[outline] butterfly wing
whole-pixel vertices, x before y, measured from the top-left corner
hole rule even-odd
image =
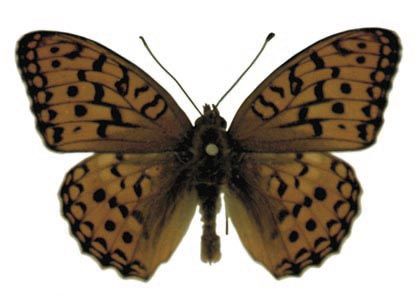
[[[41,31],[27,34],[18,42],[17,51],[18,65],[32,102],[32,108],[37,120],[37,126],[47,146],[53,150],[62,151],[129,152],[143,152],[172,150],[182,138],[187,130],[191,128],[191,123],[169,94],[145,72],[109,49],[95,42],[82,37],[64,33]]]
[[[325,257],[338,250],[343,240],[348,233],[353,220],[357,213],[360,188],[352,168],[343,161],[329,154],[317,153],[293,154],[257,154],[245,154],[238,172],[233,178],[225,195],[228,212],[243,244],[254,259],[261,263],[277,278],[289,275],[297,275],[309,266],[321,263]]]
[[[264,152],[326,151],[359,149],[369,146],[374,142],[383,121],[383,111],[387,102],[387,93],[391,86],[391,80],[396,71],[400,49],[398,38],[393,32],[384,29],[368,28],[348,31],[331,36],[314,44],[292,58],[266,78],[251,94],[242,105],[237,113],[229,130],[230,134],[246,150]]]
[[[194,196],[187,192],[185,188],[185,175],[172,154],[96,154],[77,165],[66,175],[60,194],[63,202],[63,214],[70,224],[72,233],[79,241],[83,251],[93,255],[104,266],[113,266],[124,276],[133,276],[144,279],[149,279],[161,262],[166,262],[183,237],[195,211],[197,203]]]

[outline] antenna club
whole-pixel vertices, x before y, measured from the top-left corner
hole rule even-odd
[[[269,33],[266,39],[267,42],[271,40],[271,39],[275,37],[275,35],[272,31],[271,33]]]

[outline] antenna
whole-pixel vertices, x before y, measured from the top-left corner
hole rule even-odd
[[[218,106],[230,92],[238,83],[248,71],[254,64],[262,53],[265,48],[267,44],[275,35],[274,33],[269,33],[266,38],[261,48],[254,59],[252,61],[250,64],[238,78],[233,84],[225,93],[219,100],[216,104],[215,107],[219,107]]]
[[[196,105],[180,83],[168,70],[164,67],[154,55],[143,37],[142,36],[138,37],[141,39],[145,47],[149,53],[159,66],[173,79],[192,104],[197,111],[198,111],[201,116],[203,115]]]

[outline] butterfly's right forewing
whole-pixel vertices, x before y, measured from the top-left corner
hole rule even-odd
[[[27,34],[18,43],[17,53],[18,65],[32,101],[32,108],[37,120],[37,126],[48,148],[59,151],[132,152],[158,152],[174,149],[191,127],[190,121],[166,90],[141,69],[112,51],[101,45],[85,38],[65,33],[40,31]]]

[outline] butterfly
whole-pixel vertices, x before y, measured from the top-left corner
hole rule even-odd
[[[216,232],[216,218],[223,193],[228,215],[248,253],[277,278],[299,274],[309,266],[318,265],[327,257],[339,249],[358,212],[361,188],[351,165],[328,152],[363,149],[373,144],[381,127],[388,93],[400,56],[400,45],[395,33],[381,28],[362,28],[338,33],[313,44],[276,69],[253,91],[240,107],[228,129],[216,106],[205,105],[203,112],[193,125],[169,93],[140,68],[107,48],[91,40],[68,33],[41,31],[28,33],[19,40],[17,48],[17,63],[31,100],[37,128],[48,148],[60,152],[91,152],[95,153],[71,169],[66,175],[60,191],[62,211],[83,251],[93,256],[104,266],[112,266],[124,276],[131,276],[147,280],[152,276],[160,264],[168,260],[184,236],[198,205],[202,218],[201,257],[204,262],[214,263],[221,258],[220,239]]]

